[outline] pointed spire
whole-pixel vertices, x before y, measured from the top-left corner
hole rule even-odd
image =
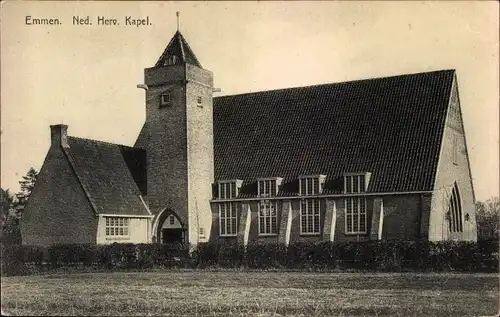
[[[180,14],[177,10],[176,14],[177,18],[177,30],[164,51],[154,66],[157,67],[186,63],[202,68],[201,64],[199,62],[194,53],[185,39],[182,35],[179,30],[179,24],[180,26],[179,17]]]

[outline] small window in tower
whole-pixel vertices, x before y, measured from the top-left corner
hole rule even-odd
[[[198,106],[201,106],[202,105],[202,101],[203,101],[201,96],[198,96],[197,98],[197,102]]]
[[[169,221],[170,219],[170,225],[174,225],[175,223],[175,216],[173,215],[171,215]]]
[[[171,97],[169,93],[165,93],[167,94],[162,94],[161,97],[160,105],[163,106],[165,106],[170,105],[171,101]]]

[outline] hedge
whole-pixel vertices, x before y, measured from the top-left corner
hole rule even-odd
[[[445,241],[441,242],[389,240],[387,241],[293,243],[287,246],[273,243],[251,243],[244,247],[234,242],[218,241],[200,244],[194,248],[181,244],[113,244],[109,245],[65,244],[46,247],[11,245],[2,245],[1,250],[2,275],[15,275],[35,273],[56,269],[72,268],[77,271],[85,269],[102,270],[138,270],[163,267],[198,268],[217,268],[297,270],[375,271],[381,272],[426,271],[491,272],[498,272],[499,260],[499,241],[461,242]]]

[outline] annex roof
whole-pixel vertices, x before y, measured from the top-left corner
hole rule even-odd
[[[68,137],[69,148],[64,148],[74,170],[81,184],[96,212],[100,214],[150,215],[140,196],[146,194],[146,154],[144,150],[116,144],[74,137]]]

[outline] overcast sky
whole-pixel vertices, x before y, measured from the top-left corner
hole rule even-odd
[[[137,2],[1,2],[1,188],[19,191],[19,180],[31,166],[40,169],[50,143],[50,124],[64,123],[68,125],[70,135],[130,145],[134,143],[145,118],[144,91],[136,88],[136,84],[143,83],[143,69],[154,65],[176,29],[175,11],[181,11],[181,31],[204,67],[214,72],[215,85],[222,89],[221,95],[344,81],[452,68],[457,70],[459,90],[476,197],[481,201],[499,193],[499,83],[498,2],[447,2],[369,2],[219,2],[215,3]],[[61,25],[25,25],[26,15],[35,18],[59,18]],[[124,25],[126,16],[148,17],[153,25],[140,27]],[[93,26],[73,26],[72,19],[76,15],[93,19]],[[98,16],[118,19],[119,26],[96,26]]]

